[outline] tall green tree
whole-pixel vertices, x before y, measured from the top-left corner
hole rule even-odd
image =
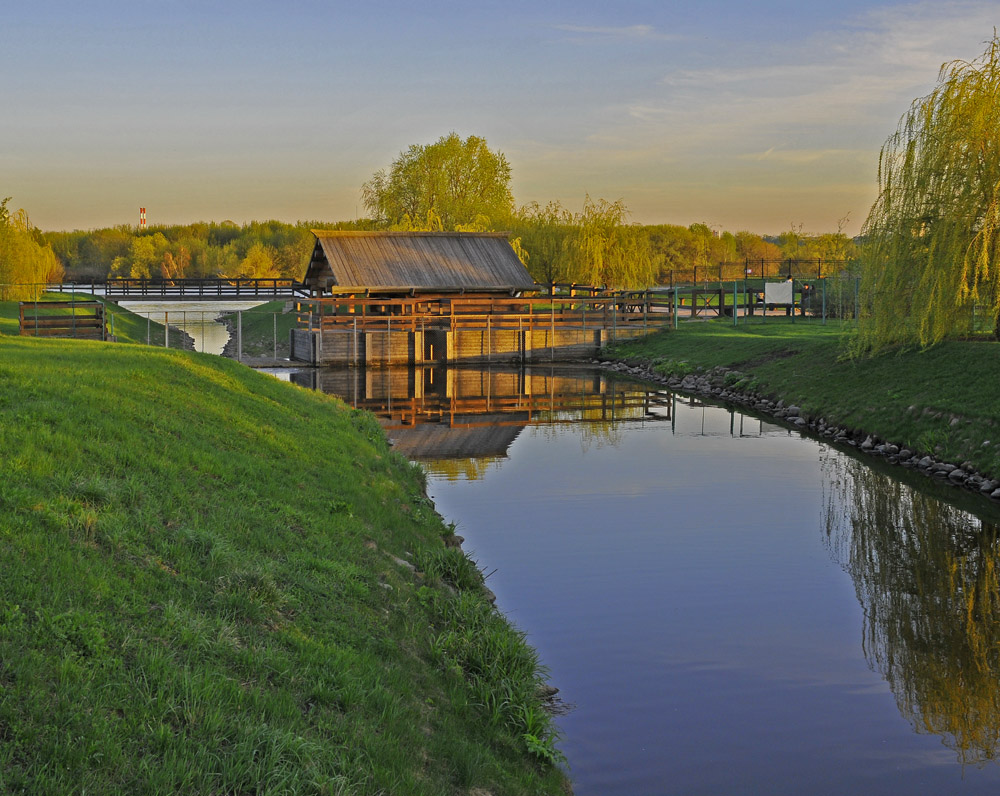
[[[995,33],[982,56],[973,61],[953,61],[942,66],[937,87],[926,97],[916,100],[881,150],[878,173],[879,194],[863,229],[862,317],[855,343],[856,352],[876,352],[895,345],[929,345],[969,329],[974,304],[985,304],[995,318],[1000,312],[1000,42]]]
[[[628,210],[623,200],[612,202],[602,199],[594,201],[588,195],[585,199],[583,210],[576,218],[577,229],[568,244],[575,259],[575,281],[612,288],[646,288],[655,283],[656,270],[649,244],[649,239],[642,227],[628,222]]]
[[[554,201],[543,206],[535,201],[521,208],[516,215],[512,227],[515,235],[516,249],[532,277],[540,284],[550,285],[573,280],[573,264],[568,245],[569,240],[575,230],[573,214]]]
[[[503,153],[490,151],[485,139],[474,135],[464,139],[453,132],[428,145],[412,145],[393,162],[388,170],[379,170],[362,188],[363,202],[373,218],[383,226],[410,229],[501,228],[509,222],[514,210],[513,196],[510,189],[511,169]]]
[[[39,244],[37,230],[32,225],[25,210],[10,212],[7,205],[11,198],[0,199],[0,300],[25,300],[37,298],[43,292],[45,283],[62,279],[62,269],[50,246]]]

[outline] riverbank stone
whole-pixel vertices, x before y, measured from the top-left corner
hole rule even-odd
[[[726,388],[726,382],[732,384],[732,372],[721,366],[704,373],[665,377],[653,372],[649,364],[635,366],[622,362],[612,362],[605,360],[601,364],[611,369],[691,393],[707,394],[724,401],[745,406],[778,419],[783,419],[800,430],[807,429],[845,445],[860,449],[864,454],[884,456],[889,463],[922,470],[927,475],[938,478],[952,485],[980,492],[995,500],[1000,500],[1000,480],[988,478],[976,472],[974,465],[967,460],[960,465],[940,461],[930,455],[920,456],[909,449],[889,442],[879,442],[876,437],[829,424],[825,418],[815,418],[810,422],[796,405],[784,406],[784,399],[773,400],[751,391],[744,392]],[[952,415],[952,426],[960,419]],[[988,440],[982,443],[985,448],[991,444]],[[934,452],[940,452],[941,447],[937,446]]]

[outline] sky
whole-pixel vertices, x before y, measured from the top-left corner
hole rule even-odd
[[[0,20],[0,192],[44,231],[136,224],[143,205],[150,225],[229,220],[337,221],[364,216],[360,186],[412,144],[429,144],[449,133],[480,136],[509,160],[516,204],[556,200],[575,212],[586,197],[623,200],[637,223],[708,224],[714,228],[776,234],[794,227],[806,233],[859,230],[876,195],[878,151],[912,101],[932,90],[943,62],[979,57],[1000,21],[1000,1],[963,0],[928,2],[672,0],[452,2],[302,0],[221,2],[210,0],[5,3]]]

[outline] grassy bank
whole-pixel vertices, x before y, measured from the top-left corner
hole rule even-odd
[[[144,318],[100,297],[87,293],[45,293],[42,300],[59,301],[97,301],[105,305],[106,319],[109,333],[113,333],[119,342],[144,343],[148,340],[151,345],[162,346],[164,342],[164,325]],[[0,335],[19,335],[19,305],[17,301],[0,302]],[[171,327],[171,342],[174,347],[193,347],[193,340],[185,332]],[[73,310],[65,309],[67,314]],[[183,337],[187,341],[183,346]]]
[[[0,340],[0,709],[0,793],[376,794],[559,793],[564,777],[552,764],[552,728],[536,694],[541,681],[534,653],[486,600],[477,568],[445,542],[449,532],[423,495],[421,471],[390,451],[376,420],[319,393],[300,390],[221,358],[148,347],[2,336]]]
[[[298,326],[297,314],[293,311],[285,313],[284,309],[289,302],[282,300],[267,303],[242,312],[242,354],[245,359],[266,358],[287,358],[289,354],[289,339],[290,331]],[[237,357],[236,331],[237,327],[237,313],[231,312],[226,315],[226,323],[231,333],[230,339],[223,352],[226,357]]]
[[[733,327],[731,321],[685,323],[678,328],[615,347],[610,353],[619,358],[652,365],[656,371],[666,375],[679,375],[720,366],[738,371],[743,375],[730,374],[726,381],[800,406],[805,413],[905,445],[911,449],[956,462],[970,461],[979,470],[1000,478],[1000,394],[992,387],[1000,377],[1000,342],[947,342],[926,351],[910,351],[871,359],[851,360],[844,356],[850,327],[770,318],[766,324]]]

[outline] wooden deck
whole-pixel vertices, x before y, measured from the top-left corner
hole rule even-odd
[[[671,300],[648,290],[601,295],[541,296],[524,297],[444,295],[384,298],[344,296],[299,302],[300,328],[292,332],[292,359],[325,365],[415,364],[538,359],[582,359],[592,357],[607,343],[642,335],[671,323],[673,316]]]

